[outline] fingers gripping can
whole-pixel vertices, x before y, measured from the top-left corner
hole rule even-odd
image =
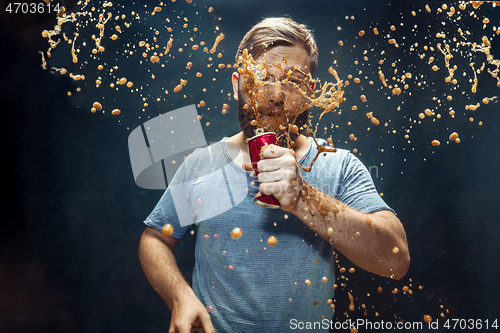
[[[258,161],[260,161],[260,155],[262,147],[273,144],[277,146],[277,141],[276,134],[272,132],[268,132],[257,135],[253,137],[248,140],[249,152],[252,165],[256,175],[260,174],[259,173],[257,166]],[[259,192],[253,199],[253,203],[259,206],[269,208],[276,209],[280,208],[279,200],[270,195],[261,195]]]

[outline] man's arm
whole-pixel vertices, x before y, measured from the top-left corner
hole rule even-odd
[[[304,182],[297,204],[291,212],[320,236],[328,241],[345,256],[355,264],[368,271],[388,277],[399,279],[405,275],[408,269],[410,261],[406,236],[402,225],[399,220],[391,211],[385,210],[368,214],[360,212],[346,205],[334,198],[314,188]]]
[[[291,212],[320,236],[327,240],[345,256],[354,263],[364,269],[377,274],[397,279],[402,278],[408,270],[410,259],[406,237],[403,226],[397,217],[391,211],[381,211],[369,214],[362,213],[346,205],[334,198],[316,189],[308,184],[301,178],[293,150],[273,146],[273,150],[269,147],[263,149],[261,153],[262,158],[257,165],[260,172],[258,176],[260,193],[264,195],[273,195],[280,203],[282,209]]]
[[[206,309],[198,299],[178,268],[173,251],[180,240],[164,236],[161,232],[146,226],[141,238],[139,248],[139,259],[144,272],[149,282],[164,301],[172,313],[169,333],[190,333],[193,328],[202,327],[205,332],[215,333],[210,317]]]

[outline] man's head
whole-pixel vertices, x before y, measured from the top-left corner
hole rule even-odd
[[[246,34],[241,42],[236,55],[237,61],[245,49],[260,63],[272,64],[272,66],[266,66],[267,73],[266,82],[281,82],[285,73],[292,69],[293,73],[289,81],[298,82],[302,86],[307,80],[307,74],[312,75],[317,67],[318,59],[317,47],[310,30],[304,25],[287,18],[267,18],[256,25]],[[304,103],[303,96],[298,96],[295,89],[291,89],[291,82],[285,85],[277,83],[262,86],[260,91],[254,90],[252,96],[254,104],[258,102],[258,113],[262,116],[260,125],[268,130],[276,131],[279,137],[285,130],[277,128],[279,124],[285,125],[288,131],[288,124],[294,122],[299,128],[306,123],[308,119],[307,111],[300,113],[297,118],[297,111]],[[244,105],[249,103],[250,96],[246,88],[248,82],[240,75],[236,73],[233,76],[233,86],[235,97],[238,101],[238,117],[241,128],[247,138],[254,136],[256,127],[249,123],[256,118],[251,106],[245,109]],[[297,134],[291,133],[291,139],[295,140]],[[275,69],[274,65],[282,66],[282,69]],[[301,68],[296,71],[293,66]],[[280,143],[286,144],[288,141],[284,141]],[[287,62],[282,62],[284,57]],[[277,117],[278,113],[282,117]]]
[[[310,62],[309,68],[302,70],[308,70],[313,76],[318,64],[318,50],[311,31],[304,25],[296,22],[289,18],[281,17],[276,18],[266,18],[251,28],[246,34],[241,41],[236,54],[236,62],[242,54],[244,49],[247,49],[254,59],[261,57],[265,52],[273,47],[281,45],[288,46],[301,45],[306,51],[310,58]]]

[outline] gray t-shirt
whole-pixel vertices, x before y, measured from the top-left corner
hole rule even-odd
[[[165,224],[170,223],[174,228],[173,238],[183,238],[195,222],[198,228],[195,252],[196,257],[193,275],[193,289],[200,300],[207,308],[217,332],[290,332],[292,322],[320,322],[324,319],[330,320],[334,315],[328,300],[334,297],[335,271],[334,248],[292,214],[278,209],[263,208],[252,203],[252,198],[258,193],[258,181],[252,172],[247,172],[234,162],[233,157],[238,150],[224,140],[194,152],[183,162],[163,196],[144,223],[160,231]],[[310,173],[301,170],[301,175],[306,182],[353,208],[365,213],[392,209],[386,205],[378,194],[368,171],[362,163],[347,150],[339,149],[334,153],[320,154]],[[308,166],[317,152],[316,146],[312,140],[308,151],[299,163]],[[267,241],[270,236],[276,237],[278,243],[271,247]],[[231,234],[235,228],[241,229],[241,236],[235,239]],[[319,144],[326,145],[326,140],[318,139]]]

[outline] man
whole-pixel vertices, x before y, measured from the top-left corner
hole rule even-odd
[[[328,301],[333,297],[335,280],[334,251],[338,250],[358,266],[373,273],[397,279],[405,275],[409,265],[409,255],[405,232],[399,220],[379,196],[367,170],[355,156],[342,149],[319,156],[311,172],[304,172],[297,165],[309,165],[318,152],[313,140],[299,133],[295,135],[287,131],[293,121],[302,129],[308,118],[303,108],[307,101],[304,84],[317,67],[317,48],[310,31],[304,26],[286,18],[268,18],[253,27],[244,37],[239,47],[237,59],[246,49],[261,66],[260,86],[255,85],[255,80],[241,70],[232,76],[234,97],[238,102],[239,119],[242,131],[214,146],[193,153],[182,165],[174,179],[186,185],[169,188],[145,222],[147,226],[141,239],[139,253],[142,266],[149,281],[172,312],[170,332],[190,332],[193,327],[202,327],[205,332],[290,332],[292,322],[315,322],[332,318],[333,312]],[[192,288],[187,284],[178,268],[173,254],[174,248],[190,227],[182,219],[191,219],[191,223],[198,223],[196,254]],[[260,173],[257,179],[249,162],[247,139],[254,135],[256,127],[276,132],[282,147],[272,145],[262,149],[261,160],[257,166]],[[233,191],[232,206],[219,214],[203,215],[210,211],[217,212],[217,205],[203,203],[226,189]],[[258,194],[275,196],[282,209],[269,209],[253,205],[252,198]],[[208,163],[213,171],[224,170],[226,182],[220,184],[209,178],[196,175]],[[175,232],[169,237],[164,236],[160,230],[164,224],[171,224]],[[239,189],[247,187],[244,198],[237,200]]]

